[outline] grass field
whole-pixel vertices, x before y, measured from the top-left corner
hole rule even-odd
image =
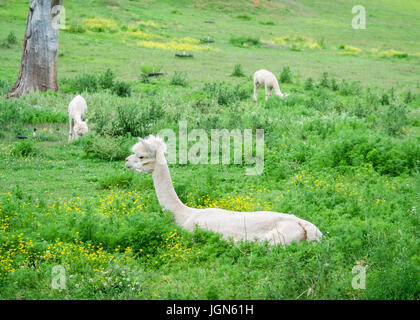
[[[59,67],[59,92],[31,93],[18,99],[4,98],[18,76],[28,7],[27,1],[0,0],[0,299],[420,299],[420,221],[419,217],[420,163],[420,47],[418,39],[420,4],[416,1],[377,0],[366,2],[367,29],[352,30],[352,1],[217,1],[135,1],[123,0],[65,1],[66,29],[60,30]],[[124,160],[137,139],[169,128],[178,133],[180,120],[188,122],[188,129],[203,129],[210,135],[211,129],[264,129],[264,172],[260,175],[244,175],[248,164],[172,164],[170,168],[176,191],[183,202],[192,207],[218,207],[240,211],[269,210],[293,214],[315,224],[325,234],[320,244],[300,243],[285,247],[243,242],[236,244],[221,239],[218,234],[201,230],[190,233],[175,225],[171,212],[163,212],[156,197],[151,176],[126,170]],[[76,94],[83,94],[88,104],[89,134],[69,145],[67,105]],[[285,100],[274,96],[265,102],[261,88],[257,104],[252,99],[252,74],[263,67],[277,75],[282,92],[291,92]],[[355,265],[366,271],[365,289],[354,289]],[[63,269],[66,287],[62,289],[52,289],[58,266]],[[164,76],[150,79],[141,72],[162,71]],[[17,135],[31,136],[36,127],[38,139],[17,140]],[[175,57],[175,53],[194,54],[192,59]],[[201,38],[213,38],[215,43],[200,43]]]

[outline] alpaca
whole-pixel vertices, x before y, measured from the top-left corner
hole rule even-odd
[[[69,143],[75,140],[80,136],[82,136],[88,133],[88,128],[87,124],[88,122],[88,118],[86,121],[82,121],[86,113],[87,109],[87,105],[85,99],[81,95],[77,95],[69,104],[68,110],[69,116],[69,123],[70,127],[69,136]]]
[[[265,97],[266,101],[271,95],[273,87],[277,96],[278,95],[280,98],[286,97],[290,94],[289,93],[285,93],[283,94],[280,90],[278,82],[274,74],[266,70],[262,69],[257,71],[254,74],[254,95],[253,97],[256,102],[257,100],[257,91],[260,86],[264,85],[265,87],[265,91],[266,95]]]
[[[175,192],[164,153],[166,152],[166,145],[161,138],[151,135],[146,140],[140,139],[131,149],[133,154],[127,157],[125,165],[127,168],[138,172],[152,174],[155,189],[158,200],[163,209],[171,211],[174,215],[175,222],[182,227],[190,231],[197,227],[220,233],[226,239],[233,238],[234,241],[245,240],[256,240],[260,242],[267,241],[272,245],[276,244],[287,245],[294,241],[306,240],[311,241],[319,241],[323,235],[316,226],[293,215],[269,211],[249,212],[237,212],[216,208],[197,209],[188,207],[182,203]]]

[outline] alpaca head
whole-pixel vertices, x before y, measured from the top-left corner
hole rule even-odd
[[[148,138],[144,139],[139,138],[139,141],[130,149],[133,154],[127,157],[125,166],[129,169],[139,172],[146,173],[152,173],[154,170],[157,163],[165,165],[166,161],[164,155],[166,151],[166,145],[162,138],[151,135]]]
[[[284,93],[284,95],[283,93],[281,97],[284,98],[290,95],[290,93]]]
[[[88,133],[88,127],[87,125],[88,121],[87,119],[84,123],[83,121],[75,124],[74,127],[74,131],[77,137],[82,136]]]

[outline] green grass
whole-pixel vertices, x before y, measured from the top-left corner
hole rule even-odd
[[[371,1],[366,6],[368,21],[366,30],[351,30],[351,4],[346,2],[290,1],[269,1],[266,6],[255,6],[252,1],[89,1],[89,11],[81,1],[65,2],[69,31],[60,31],[59,70],[59,93],[33,93],[12,101],[0,96],[0,299],[416,299],[420,299],[419,184],[420,139],[419,120],[420,114],[419,63],[417,39],[419,5],[412,2]],[[172,213],[163,213],[156,197],[151,176],[125,170],[124,161],[136,139],[166,129],[177,131],[180,119],[188,122],[188,130],[203,129],[210,135],[211,129],[265,129],[264,172],[256,176],[244,176],[248,164],[234,165],[170,164],[174,186],[181,200],[193,207],[215,206],[244,211],[267,210],[290,213],[314,223],[325,235],[317,245],[306,243],[293,244],[285,248],[245,242],[235,245],[214,233],[201,230],[187,232],[175,224]],[[0,3],[0,42],[13,32],[18,41],[0,49],[0,94],[6,93],[18,75],[28,3],[4,1]],[[208,50],[194,49],[194,59],[176,59],[172,50],[137,47],[138,35],[129,34],[134,26],[143,35],[168,46],[169,40],[186,45],[209,35],[216,40]],[[88,103],[89,135],[68,145],[67,105],[76,93],[82,93]],[[266,103],[261,88],[257,104],[252,99],[252,74],[259,68],[269,69],[279,78],[282,92],[291,92],[285,100],[272,96]],[[286,36],[324,44],[319,50],[302,46],[300,51],[269,41]],[[366,290],[352,289],[353,268],[357,263],[366,266]],[[66,290],[51,289],[52,267],[62,265],[66,272]],[[144,83],[140,74],[150,66],[159,66],[165,74]],[[261,39],[258,46],[236,47],[230,39]],[[92,32],[83,20],[95,17],[105,18],[108,28],[95,24]],[[344,48],[361,48],[358,54],[340,54]],[[241,71],[241,77],[230,76],[236,69]],[[34,126],[37,130],[37,139],[31,138]],[[21,141],[15,138],[25,134],[29,139]],[[203,23],[212,18],[215,24]],[[382,58],[380,52],[391,53]]]

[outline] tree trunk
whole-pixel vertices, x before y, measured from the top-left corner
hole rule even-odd
[[[19,97],[31,91],[39,90],[44,91],[50,90],[53,91],[58,91],[57,78],[57,58],[59,38],[58,25],[58,20],[62,3],[63,0],[30,0],[30,5],[28,15],[25,35],[23,52],[19,76],[15,84],[8,94],[9,97]]]

